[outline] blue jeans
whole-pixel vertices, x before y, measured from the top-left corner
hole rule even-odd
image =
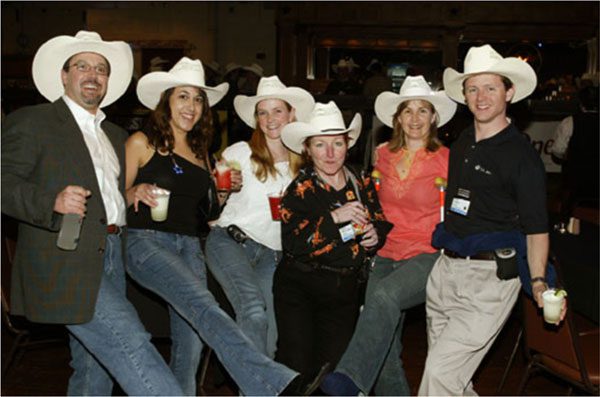
[[[206,254],[209,268],[222,287],[236,313],[236,321],[241,329],[254,343],[258,349],[270,357],[274,357],[277,343],[277,326],[275,320],[272,286],[275,269],[281,258],[281,251],[275,251],[251,239],[240,244],[233,240],[224,228],[214,227],[208,235],[206,246]]]
[[[120,236],[108,235],[104,255],[104,271],[96,302],[93,318],[88,323],[66,326],[70,333],[71,365],[74,371],[69,381],[68,395],[111,395],[113,384],[111,376],[115,378],[123,390],[129,395],[181,395],[182,390],[161,356],[150,341],[150,336],[145,330],[132,304],[126,299],[125,280]]]
[[[169,302],[168,308],[169,314],[172,346],[171,344],[170,368],[181,386],[185,395],[196,396],[196,376],[201,356],[203,345],[201,338],[188,321],[179,314]],[[129,248],[138,239],[150,234],[157,239],[157,246],[162,247],[168,257],[181,259],[176,261],[169,261],[166,257],[163,266],[171,265],[170,272],[181,272],[182,276],[188,276],[201,284],[203,289],[207,289],[206,278],[206,271],[204,257],[197,237],[159,232],[152,232],[136,229],[130,229],[128,240]],[[141,263],[135,266],[136,259],[132,250],[128,249],[128,261],[127,272],[135,281],[154,291],[156,288],[154,284],[162,282],[161,278],[148,279],[139,273],[153,270],[148,268],[150,264]],[[143,284],[146,279],[148,284]]]
[[[212,347],[223,365],[238,385],[244,395],[275,395],[280,393],[297,374],[288,368],[273,361],[257,350],[253,343],[248,339],[235,323],[219,306],[212,295],[207,289],[205,279],[192,270],[186,262],[190,260],[189,255],[195,256],[194,260],[201,260],[199,240],[193,237],[150,230],[130,229],[128,240],[128,272],[140,284],[163,298],[182,317],[191,325],[205,342]],[[183,246],[188,256],[180,255]]]
[[[403,369],[401,357],[402,347],[401,339],[405,310],[424,302],[427,280],[433,266],[440,253],[422,254],[405,260],[397,261],[387,258],[376,256],[368,282],[365,300],[365,304],[352,339],[335,371],[347,374],[364,393],[369,393],[374,384],[376,395],[410,395],[410,388]]]

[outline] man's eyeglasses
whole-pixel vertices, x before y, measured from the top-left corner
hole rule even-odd
[[[80,61],[70,65],[69,67],[75,67],[79,72],[86,73],[92,70],[92,67],[98,75],[106,76],[108,75],[110,71],[108,66],[103,64],[98,64],[100,65],[93,66],[83,61]]]

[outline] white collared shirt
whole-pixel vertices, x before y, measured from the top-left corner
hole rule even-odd
[[[118,179],[121,171],[119,161],[112,145],[110,141],[100,126],[102,121],[106,118],[105,113],[99,108],[95,116],[83,108],[67,96],[61,96],[69,108],[82,132],[87,147],[93,162],[95,172],[102,197],[107,217],[107,224],[115,224],[119,226],[124,226],[126,222],[125,213],[126,208],[123,196],[119,190],[119,183]]]

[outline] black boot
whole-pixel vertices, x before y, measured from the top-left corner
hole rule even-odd
[[[280,394],[282,396],[310,396],[320,385],[324,377],[329,371],[330,363],[325,363],[316,374],[300,374],[294,378]]]

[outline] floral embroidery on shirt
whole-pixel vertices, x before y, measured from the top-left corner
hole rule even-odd
[[[335,246],[335,245],[333,242],[328,244],[324,247],[311,253],[310,256],[313,257],[319,256],[325,253],[328,253],[332,251]]]
[[[326,263],[330,266],[338,266],[343,267],[359,265],[368,254],[357,240],[343,241],[339,230],[345,224],[335,224],[331,215],[332,211],[350,201],[361,200],[366,208],[366,213],[373,223],[378,232],[379,240],[383,242],[389,230],[385,224],[390,225],[386,221],[373,186],[357,175],[353,178],[349,178],[345,187],[338,191],[334,189],[320,178],[311,166],[302,170],[297,178],[290,184],[282,201],[281,209],[282,227],[282,239],[284,251],[300,261],[316,261]]]
[[[296,196],[300,196],[303,200],[304,199],[304,195],[307,190],[311,190],[314,194],[315,189],[313,184],[311,180],[306,180],[299,184],[297,184],[295,191]]]
[[[351,246],[352,256],[352,258],[356,258],[358,256],[359,252],[359,245],[355,243]]]
[[[315,231],[309,238],[309,240],[311,243],[313,247],[315,247],[322,243],[324,240],[319,230],[324,218],[320,217],[316,224]]]

